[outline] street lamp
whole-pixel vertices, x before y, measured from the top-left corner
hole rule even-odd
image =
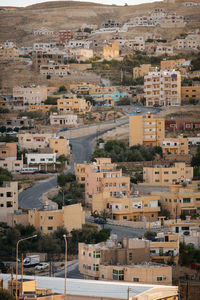
[[[16,283],[15,287],[16,289],[16,293],[15,297],[16,295],[16,300],[17,300],[17,296],[18,282],[18,277],[17,279],[18,275],[18,253],[19,243],[23,241],[37,237],[37,235],[34,235],[32,236],[18,240],[16,247]]]
[[[65,241],[65,279],[64,292],[65,298],[66,296],[66,287],[67,273],[67,241],[66,236],[64,233],[63,237]]]

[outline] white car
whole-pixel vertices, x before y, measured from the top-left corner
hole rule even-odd
[[[36,268],[34,269],[39,270],[43,270],[49,267],[49,264],[47,263],[40,263],[34,267]]]

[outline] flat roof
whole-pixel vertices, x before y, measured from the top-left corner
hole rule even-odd
[[[113,281],[101,281],[91,280],[71,279],[67,279],[67,294],[72,295],[78,295],[88,297],[108,298],[113,299],[127,299],[128,287],[130,291],[130,297],[135,297],[142,293],[148,292],[153,289],[159,289],[160,292],[165,294],[170,291],[173,295],[177,293],[177,287],[175,286],[158,285],[146,284],[138,284],[129,282]],[[34,276],[24,276],[24,279],[35,279],[37,282],[37,288],[51,288],[53,292],[58,293],[64,293],[64,284],[65,278]],[[0,274],[0,279],[4,279],[4,287],[6,288],[7,281],[10,280],[11,276],[10,274]]]

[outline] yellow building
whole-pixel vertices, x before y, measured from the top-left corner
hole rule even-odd
[[[70,85],[70,90],[80,95],[89,95],[91,89],[96,89],[94,88],[99,87],[99,88],[101,87],[90,83],[82,82],[83,83],[71,84]]]
[[[158,232],[157,235],[153,241],[150,241],[150,254],[153,262],[162,263],[166,263],[171,259],[172,259],[174,263],[178,264],[179,256],[179,236],[180,235],[169,232],[171,233]]]
[[[59,138],[53,138],[49,139],[49,146],[56,154],[56,156],[64,155],[67,156],[70,154],[69,141],[66,139],[61,137]]]
[[[144,77],[144,89],[146,101],[146,106],[177,106],[181,105],[181,76],[179,72],[177,71],[162,71],[162,70],[158,72],[149,72],[147,76],[146,74]]]
[[[83,224],[85,224],[85,214],[82,208],[81,204],[75,204],[73,205],[63,206],[61,210],[56,210],[48,211],[40,210],[36,211],[32,210],[29,210],[29,214],[28,218],[29,220],[29,224],[32,225],[38,230],[45,234],[51,233],[58,229],[58,228],[62,226],[66,228],[68,232],[71,232],[73,228],[74,229],[81,229]]]
[[[0,60],[5,60],[19,57],[19,49],[15,48],[6,48],[0,47]]]
[[[143,145],[141,144],[148,145],[156,146],[160,145],[160,140],[164,139],[165,135],[165,120],[162,118],[158,118],[156,117],[152,114],[148,113],[144,116],[140,114],[139,115],[136,113],[132,113],[129,117],[129,146],[138,145]]]
[[[86,164],[74,164],[74,173],[76,177],[76,180],[79,182],[77,183],[84,184],[85,184],[85,168]]]
[[[29,105],[27,109],[27,111],[32,112],[36,111],[40,111],[45,114],[45,113],[49,112],[51,108],[55,108],[58,106],[54,105],[50,105],[38,104],[32,104],[34,105]]]
[[[182,135],[181,135],[176,138],[167,138],[167,137],[162,140],[160,146],[162,147],[163,153],[164,155],[171,154],[185,155],[189,153],[188,144],[188,139],[183,137]]]
[[[185,61],[185,59],[177,59],[175,60],[163,60],[160,62],[160,66],[161,70],[169,70],[167,71],[174,70],[180,70]]]
[[[7,222],[7,217],[8,213],[12,213],[17,210],[18,210],[18,182],[16,182],[4,181],[2,186],[0,188],[0,222]]]
[[[170,213],[170,217],[173,218],[179,218],[181,214],[188,215],[197,214],[200,210],[200,191],[195,187],[188,186],[184,187],[181,185],[173,185],[175,186],[170,186],[170,188],[169,192],[151,193],[154,195],[158,195],[160,198],[160,202],[163,209],[167,209]]]
[[[144,167],[143,170],[143,178],[145,183],[151,185],[170,185],[185,182],[191,182],[193,177],[193,168],[191,167],[187,167],[185,163],[183,162],[178,162],[172,167],[161,166],[149,167]]]
[[[200,86],[182,86],[181,89],[181,94],[182,100],[183,102],[187,102],[191,99],[199,101],[200,99]]]
[[[126,220],[127,221],[156,221],[158,218],[158,213],[160,212],[160,208],[158,204],[160,197],[151,195],[145,196],[133,196],[133,195],[125,197],[125,196],[119,194],[117,197],[110,197],[109,193],[100,193],[93,195],[92,204],[92,211],[100,212],[104,210],[108,211],[112,219],[122,221]]]
[[[110,158],[105,159],[103,158],[97,158],[96,163],[90,164],[86,164],[85,169],[85,199],[87,203],[92,203],[93,195],[103,192],[108,192],[112,198],[119,194],[123,194],[125,196],[129,195],[130,191],[130,177],[123,176],[122,169],[117,169],[117,165],[112,163]]]
[[[107,46],[104,46],[103,49],[103,55],[104,59],[114,59],[119,57],[119,42],[117,41],[113,41],[115,42],[109,43],[108,42]]]
[[[139,67],[137,67],[133,68],[133,79],[140,78],[138,77],[143,77],[149,73],[152,67],[151,68],[151,64],[143,64]]]
[[[84,98],[78,98],[74,95],[71,95],[67,98],[62,98],[57,100],[57,107],[59,112],[66,113],[84,113],[90,111],[92,106],[91,106],[90,102],[85,100]]]

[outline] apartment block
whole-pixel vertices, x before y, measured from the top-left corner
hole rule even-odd
[[[200,85],[198,86],[182,86],[181,89],[181,97],[183,102],[187,102],[192,99],[193,100],[200,101]]]
[[[64,54],[60,51],[51,49],[47,51],[37,50],[32,53],[32,59],[33,67],[35,71],[39,71],[41,65],[45,65],[50,63],[59,64],[64,64]]]
[[[47,99],[47,87],[45,86],[33,86],[35,85],[28,87],[19,87],[21,86],[15,87],[13,89],[13,97],[15,101],[19,102],[23,105],[25,105],[40,104]]]
[[[151,64],[144,64],[139,67],[137,67],[133,68],[133,79],[140,78],[138,77],[143,77],[149,73],[152,67]]]
[[[18,209],[18,182],[3,182],[3,184],[0,188],[0,222],[6,222],[7,220],[7,215],[8,213],[12,213],[16,210]]]
[[[185,59],[168,60],[167,60],[166,58],[166,60],[162,60],[160,63],[160,66],[161,70],[165,71],[168,70],[166,71],[171,71],[175,69],[175,70],[179,70],[183,65],[185,63]]]
[[[197,35],[188,35],[186,38],[182,39],[177,39],[177,49],[180,50],[199,50],[200,46],[200,37],[197,33]]]
[[[48,76],[46,75],[54,76],[65,77],[69,76],[69,65],[53,63],[49,62],[48,64],[41,64],[39,70],[41,75],[43,75]]]
[[[46,147],[49,145],[49,140],[56,137],[56,134],[52,133],[20,133],[17,135],[18,139],[18,144],[20,148],[31,149],[45,148]]]
[[[82,208],[81,204],[75,204],[73,205],[63,206],[61,210],[39,210],[35,211],[33,210],[29,210],[28,214],[29,224],[34,226],[37,230],[39,230],[44,234],[52,233],[62,226],[67,229],[68,232],[71,232],[73,228],[74,229],[81,229],[83,224],[85,224],[85,214]]]
[[[87,278],[103,280],[111,280],[134,282],[147,283],[170,284],[172,280],[172,271],[171,267],[157,264],[149,263],[150,255],[149,257],[150,250],[149,245],[149,241],[143,240],[131,239],[126,238],[122,239],[122,243],[118,244],[115,236],[113,235],[108,241],[97,244],[89,244],[79,243],[79,271]],[[134,243],[131,242],[134,240]]]
[[[135,113],[131,113],[129,117],[129,146],[138,145],[147,145],[158,146],[160,145],[160,141],[164,139],[165,135],[165,120],[162,118],[158,118],[153,115],[154,114],[148,113],[144,116],[140,114]]]
[[[193,215],[200,212],[200,192],[196,187],[186,186],[184,187],[180,185],[175,185],[170,187],[168,192],[153,193],[151,194],[160,196],[160,202],[162,206],[163,209],[167,209],[170,213],[170,217],[173,218],[179,218],[181,214],[188,215]]]
[[[4,124],[7,128],[11,128],[13,129],[17,127],[18,128],[26,127],[31,128],[29,127],[34,127],[35,121],[34,119],[30,119],[25,116],[21,117],[9,118],[5,120]]]
[[[17,156],[17,144],[16,142],[8,143],[4,142],[0,142],[0,160],[16,160]]]
[[[56,162],[56,153],[26,153],[27,162],[28,166],[32,164],[35,165],[42,165],[55,164]]]
[[[103,57],[106,59],[111,59],[118,58],[119,56],[119,42],[117,41],[112,42],[114,43],[108,43],[108,45],[104,47],[103,48]]]
[[[156,46],[156,49],[155,54],[158,55],[173,55],[173,46],[165,45],[160,45]]]
[[[193,168],[191,167],[187,167],[185,163],[183,162],[179,162],[174,164],[174,166],[170,167],[164,166],[144,167],[143,170],[143,174],[144,182],[150,185],[167,185],[180,183],[185,182],[191,182],[193,177]]]
[[[109,213],[111,218],[114,220],[125,221],[123,220],[130,221],[141,221],[145,222],[146,221],[150,222],[153,221],[157,221],[160,210],[159,204],[160,198],[159,196],[154,196],[150,195],[146,196],[134,195],[124,196],[121,192],[116,196],[111,197],[108,193],[105,192],[103,193],[94,194],[92,200],[92,211],[100,212],[105,210]]]
[[[118,194],[129,195],[130,191],[130,177],[126,177],[122,175],[122,169],[117,169],[116,164],[111,164],[111,159],[106,161],[101,158],[97,158],[96,163],[90,164],[85,164],[85,199],[87,203],[92,203],[93,194],[97,194],[101,192],[108,192],[111,196],[115,196]]]
[[[163,28],[184,28],[186,24],[185,19],[184,21],[184,16],[180,16],[175,13],[171,14],[168,14],[162,18],[161,22],[160,23],[160,27]]]
[[[91,106],[89,102],[88,102],[83,98],[77,98],[76,95],[70,95],[57,100],[57,107],[59,112],[62,113],[84,113],[90,110],[91,108]]]
[[[153,72],[147,73],[149,74],[144,77],[144,89],[146,101],[146,106],[177,106],[181,105],[181,76],[179,72],[177,71],[161,71],[159,72]]]
[[[185,130],[183,131],[191,130],[195,131],[196,130],[200,130],[200,123],[199,121],[195,121],[173,120],[165,120],[165,129],[168,131],[180,131]]]
[[[28,106],[27,111],[31,111],[32,112],[36,111],[40,111],[44,114],[48,112],[49,112],[52,107],[55,107],[55,105],[51,105],[39,104],[36,104]]]
[[[151,258],[153,262],[162,263],[166,263],[171,260],[172,258],[174,263],[178,264],[179,254],[179,235],[171,232],[167,233],[162,232],[158,232],[157,235],[153,241],[150,241],[150,252]]]
[[[73,114],[62,114],[62,115],[55,113],[54,113],[50,115],[50,124],[53,125],[66,125],[73,126],[77,125],[77,115]]]
[[[162,148],[164,156],[165,155],[172,154],[185,155],[189,153],[188,144],[188,139],[183,137],[182,135],[181,135],[176,138],[169,138],[165,137],[161,142],[160,145]]]
[[[18,58],[19,56],[19,49],[15,48],[8,48],[0,47],[0,60],[4,60]]]
[[[68,30],[60,30],[59,33],[59,40],[60,44],[64,44],[68,43],[72,38],[73,40],[74,33],[72,31]]]
[[[16,160],[8,160],[10,159],[2,160],[0,158],[0,167],[1,167],[8,170],[10,172],[19,172],[23,167],[23,159],[19,160],[15,159]]]
[[[49,147],[54,151],[52,152],[56,153],[57,158],[58,157],[61,155],[63,155],[68,156],[70,153],[69,142],[70,141],[62,137],[58,138],[54,138],[49,140]]]

